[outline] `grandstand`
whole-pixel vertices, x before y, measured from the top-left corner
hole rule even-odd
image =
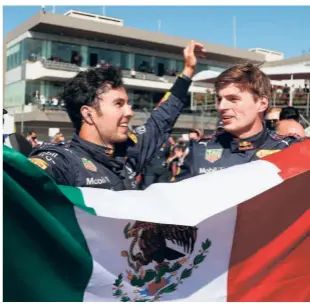
[[[71,126],[65,113],[59,113],[51,116],[39,114],[40,97],[44,96],[47,100],[58,96],[65,82],[76,75],[79,71],[85,69],[89,66],[95,66],[99,63],[106,63],[118,66],[123,70],[124,82],[136,113],[133,124],[141,124],[163,95],[172,85],[178,72],[182,72],[183,66],[182,50],[189,40],[184,38],[124,26],[124,21],[120,19],[74,11],[70,11],[63,15],[41,11],[4,37],[4,106],[12,113],[16,114],[17,128],[20,128],[20,119],[26,128],[42,129],[40,136],[47,134],[46,130],[47,126],[57,125],[60,115],[64,117],[61,122],[71,133]],[[245,61],[261,63],[265,60],[264,55],[225,46],[203,42],[208,52],[207,58],[201,60],[197,68],[197,72],[207,70],[220,72],[232,65]],[[176,128],[182,133],[188,128],[195,127],[207,129],[213,129],[218,119],[211,113],[205,112],[202,118],[200,110],[191,108],[194,97],[199,93],[204,93],[209,85],[194,82],[190,88],[188,96],[188,106],[178,122]],[[61,112],[61,105],[57,107],[51,107]]]

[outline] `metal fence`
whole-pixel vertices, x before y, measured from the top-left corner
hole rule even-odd
[[[309,118],[310,112],[310,93],[299,93],[293,92],[292,106],[296,108],[301,112],[308,118]],[[283,108],[288,106],[289,104],[289,95],[287,95],[280,93],[274,93],[272,99],[271,107]]]

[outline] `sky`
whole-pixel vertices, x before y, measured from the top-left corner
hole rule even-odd
[[[233,16],[236,16],[237,47],[244,49],[254,48],[258,47],[283,52],[286,58],[303,55],[304,51],[310,55],[310,6],[208,6],[105,6],[105,11],[107,16],[123,19],[125,26],[158,32],[158,19],[161,25],[160,31],[166,34],[229,46],[233,47]],[[42,8],[39,6],[3,6],[3,31],[4,35],[12,30],[38,12]],[[83,11],[91,13],[102,14],[104,10],[102,6],[55,6],[56,13],[62,14],[70,9]],[[46,10],[52,11],[52,6],[46,6]]]

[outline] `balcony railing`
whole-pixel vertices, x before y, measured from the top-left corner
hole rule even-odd
[[[310,117],[310,93],[305,93],[301,92],[299,93],[294,92],[293,95],[292,105],[308,118]],[[278,93],[279,94],[274,94],[272,100],[272,105],[270,106],[274,107],[283,108],[288,106],[290,100],[289,95],[282,94]]]
[[[67,63],[48,60],[46,60],[42,59],[41,61],[44,68],[49,69],[59,70],[63,71],[74,72],[78,72],[82,69],[80,67],[74,64]]]
[[[154,74],[137,71],[135,71],[133,75],[130,70],[126,70],[122,70],[123,77],[130,78],[134,78],[142,80],[161,82],[168,83],[174,83],[176,78],[176,76],[171,76],[165,75],[160,77]],[[83,70],[86,68],[82,68],[74,64],[67,63],[63,62],[52,61],[52,60],[41,59],[42,64],[44,68],[49,69],[60,70],[58,71],[78,72]],[[205,84],[201,82],[194,82],[195,87],[196,86],[205,87]]]

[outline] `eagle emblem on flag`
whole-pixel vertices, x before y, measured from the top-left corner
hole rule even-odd
[[[124,235],[126,239],[132,239],[128,250],[121,251],[121,256],[126,258],[129,268],[125,274],[121,273],[113,284],[114,296],[120,299],[120,301],[158,301],[165,294],[173,292],[185,279],[190,278],[195,269],[204,261],[211,245],[211,241],[207,239],[202,243],[200,248],[195,247],[197,239],[198,227],[183,226],[151,223],[141,221],[137,221],[132,224],[128,223],[124,229]],[[128,282],[133,287],[132,296],[127,291],[123,291],[124,281]],[[198,254],[193,254],[196,250]]]

